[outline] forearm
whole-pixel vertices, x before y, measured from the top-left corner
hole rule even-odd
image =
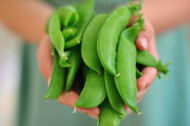
[[[146,16],[147,17],[148,17],[152,24],[155,29],[156,33],[158,33],[164,31],[181,24],[187,22],[189,19],[190,21],[190,0],[144,0],[142,11]]]
[[[48,18],[52,11],[52,8],[43,2],[42,2],[38,0],[5,0],[0,2],[0,19],[7,27],[20,36],[30,42],[34,43],[38,43],[41,39],[42,37],[45,33],[43,30],[46,24],[46,22]]]

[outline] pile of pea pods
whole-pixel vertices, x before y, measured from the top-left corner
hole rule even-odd
[[[143,30],[143,20],[142,16],[139,12],[141,8],[141,4],[128,4],[129,6],[124,5],[117,8],[109,13],[95,14],[94,7],[94,0],[85,0],[81,3],[75,3],[57,8],[52,14],[49,19],[45,30],[48,34],[51,40],[53,46],[52,49],[52,54],[54,58],[52,75],[49,89],[45,96],[45,99],[51,98],[52,99],[58,99],[62,92],[66,91],[74,90],[74,81],[77,88],[82,90],[77,91],[80,95],[73,107],[93,108],[99,106],[101,111],[99,117],[98,124],[102,126],[119,126],[121,120],[126,117],[126,111],[124,105],[125,104],[136,113],[138,113],[137,100],[137,78],[143,76],[141,72],[144,67],[148,66],[157,68],[159,72],[164,74],[167,76],[168,72],[167,65],[162,65],[161,61],[157,61],[148,51],[141,51],[136,48],[135,44],[136,38],[141,30]],[[139,19],[133,23],[131,27],[126,27],[134,13],[138,15]],[[83,81],[79,80],[82,78]]]

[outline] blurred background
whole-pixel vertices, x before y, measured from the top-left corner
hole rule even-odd
[[[20,38],[13,33],[9,30],[0,22],[0,126],[14,126],[15,122],[15,118],[17,110],[17,99],[19,83],[20,74],[21,56],[21,50],[20,46],[21,42],[21,38]],[[189,36],[188,40],[189,42],[188,49],[190,49],[190,36]],[[190,34],[190,27],[188,26],[189,33]]]
[[[0,22],[0,126],[14,126],[15,121],[15,117],[17,110],[17,99],[19,83],[21,63],[21,47],[20,49],[21,42],[21,38],[20,38],[9,30]],[[188,25],[189,33],[188,37],[189,36],[188,40],[189,42],[188,49],[190,49],[190,26],[189,28],[190,25]],[[190,57],[190,52],[189,55]]]
[[[15,115],[17,108],[17,96],[19,84],[20,72],[20,63],[21,65],[20,58],[20,49],[21,39],[10,31],[0,22],[0,126],[14,126],[15,119]]]

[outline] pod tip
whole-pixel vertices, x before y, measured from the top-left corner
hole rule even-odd
[[[116,74],[116,77],[119,77],[120,75],[120,73]]]
[[[76,113],[77,109],[75,106],[72,112],[72,113]]]

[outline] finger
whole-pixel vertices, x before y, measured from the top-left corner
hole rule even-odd
[[[42,73],[42,74],[47,81],[49,81],[51,76],[52,69],[53,63],[53,56],[51,54],[51,50],[52,44],[51,46],[50,40],[48,36],[45,36],[41,42],[39,47],[37,55],[39,64],[39,67]]]
[[[145,67],[142,72],[143,76],[141,76],[141,77],[137,79],[137,83],[138,91],[142,90],[151,85],[151,84],[155,79],[157,77],[158,71],[156,68],[149,67]]]
[[[63,92],[59,98],[59,100],[58,98],[59,103],[64,104],[70,107],[74,107],[75,102],[76,102],[79,97],[79,96],[76,92],[72,91],[68,91],[70,92]],[[90,108],[90,109],[87,108],[77,107],[77,111],[78,109],[79,111],[89,115],[93,117],[94,118],[98,117],[99,113],[100,113],[100,109],[98,107],[94,108]]]
[[[77,110],[80,112],[88,115],[95,119],[98,119],[98,116],[100,112],[99,107],[97,110],[99,111],[97,115],[97,111],[95,115],[94,112],[91,112],[92,109],[83,108],[79,107],[77,107]],[[93,111],[94,111],[94,110],[93,109]]]
[[[140,32],[136,40],[136,45],[139,50],[147,50],[150,45],[149,44],[152,40],[153,38],[154,40],[155,34],[154,30],[151,24],[146,17],[145,19],[144,17],[144,27],[145,31],[140,31]]]
[[[151,87],[146,87],[146,88],[142,90],[137,93],[137,102],[139,102],[142,98],[144,95],[145,93],[146,95],[146,93],[149,89]]]
[[[126,104],[124,104],[124,108],[127,112],[127,115],[131,114],[132,111],[131,110]]]

